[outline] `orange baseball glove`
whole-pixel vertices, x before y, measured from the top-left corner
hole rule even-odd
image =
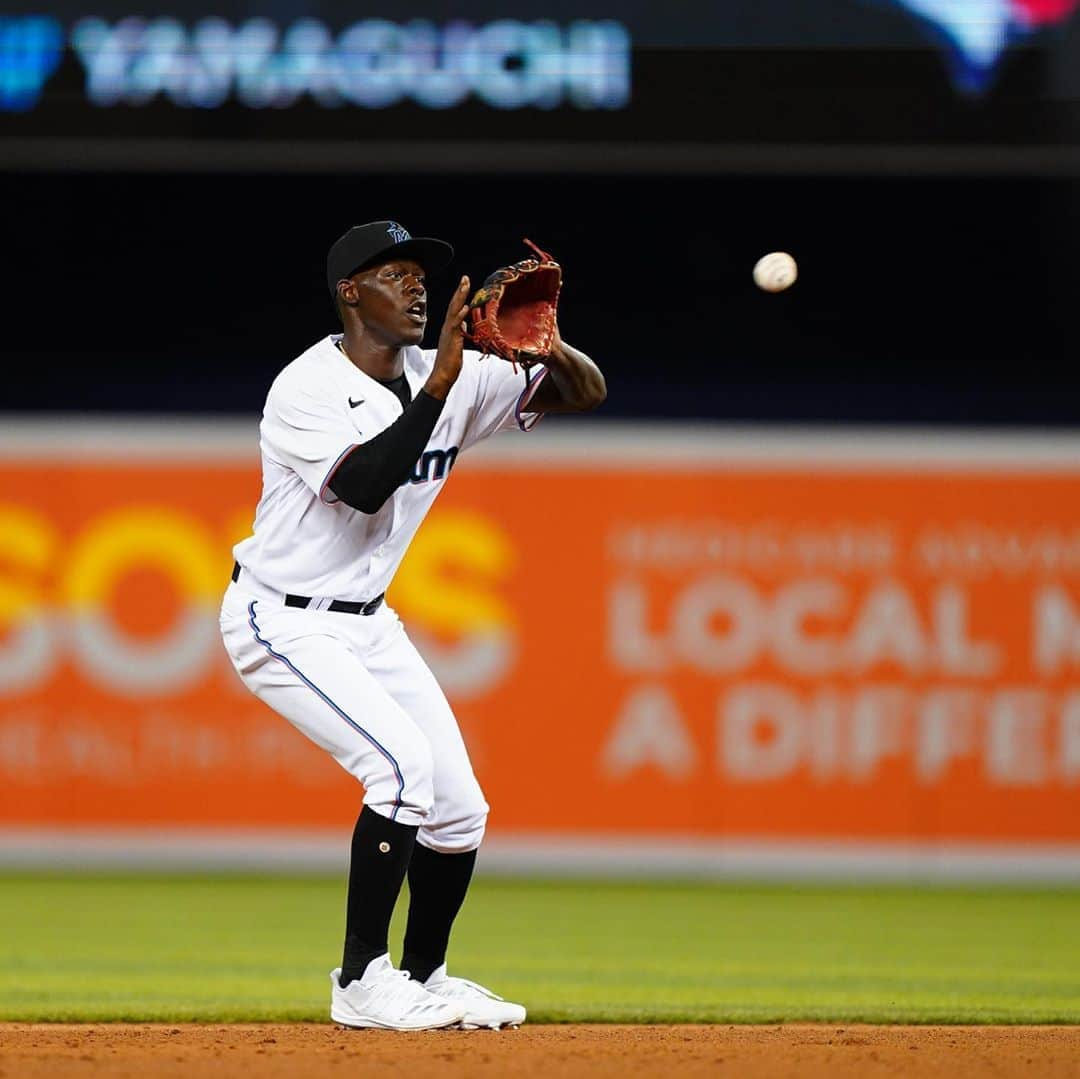
[[[467,335],[484,354],[493,354],[526,368],[543,361],[550,353],[554,339],[558,301],[562,280],[561,265],[526,238],[525,243],[535,251],[539,258],[528,258],[497,270],[488,277],[469,302]]]

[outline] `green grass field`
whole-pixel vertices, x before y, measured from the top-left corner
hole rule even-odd
[[[532,1021],[773,1022],[803,1020],[975,1023],[1080,1023],[1080,891],[1045,891],[603,883],[478,879],[455,931],[450,968],[527,1004]],[[0,875],[0,1020],[109,1020],[327,1020],[329,969],[338,963],[343,914],[343,883],[325,878],[48,876]],[[393,935],[395,958],[403,926],[399,916]]]

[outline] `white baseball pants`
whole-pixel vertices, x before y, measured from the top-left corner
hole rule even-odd
[[[409,639],[396,613],[384,603],[373,616],[292,608],[244,586],[243,578],[227,588],[221,611],[221,629],[226,649],[242,680],[252,692],[330,754],[365,787],[364,804],[387,818],[419,827],[418,840],[437,852],[452,853],[476,849],[482,840],[488,810],[453,712],[434,676]]]

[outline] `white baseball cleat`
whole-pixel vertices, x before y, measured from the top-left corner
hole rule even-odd
[[[459,1024],[462,1030],[483,1028],[496,1029],[519,1026],[526,1019],[526,1009],[519,1004],[508,1002],[477,983],[462,978],[447,976],[445,963],[433,972],[423,985],[427,991],[449,1001],[459,1004],[466,1010]]]
[[[465,1018],[466,1010],[463,1004],[433,994],[416,981],[410,979],[408,972],[394,968],[387,953],[369,962],[362,978],[352,981],[344,990],[339,983],[341,968],[336,968],[330,975],[332,987],[331,1017],[336,1022],[348,1027],[405,1030],[437,1029],[454,1025]]]

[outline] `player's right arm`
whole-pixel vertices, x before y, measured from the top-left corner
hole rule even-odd
[[[272,456],[291,469],[328,505],[340,501],[366,514],[376,514],[402,483],[406,482],[428,442],[444,406],[447,393],[461,372],[463,323],[469,281],[463,278],[448,308],[432,373],[419,393],[393,424],[363,443],[355,443],[357,433],[345,411],[344,404],[294,379],[279,380],[271,390],[262,427],[263,437]]]
[[[464,331],[469,281],[464,276],[450,301],[441,332],[434,367],[424,386],[398,419],[381,433],[364,443],[356,446],[340,461],[328,481],[329,489],[342,501],[368,515],[377,512],[401,485],[406,482],[428,442],[444,406],[447,394],[459,376],[462,366]]]
[[[449,390],[461,375],[468,305],[469,279],[463,276],[449,304],[440,335],[435,362],[431,373],[424,386],[424,391],[441,400],[445,400]]]

